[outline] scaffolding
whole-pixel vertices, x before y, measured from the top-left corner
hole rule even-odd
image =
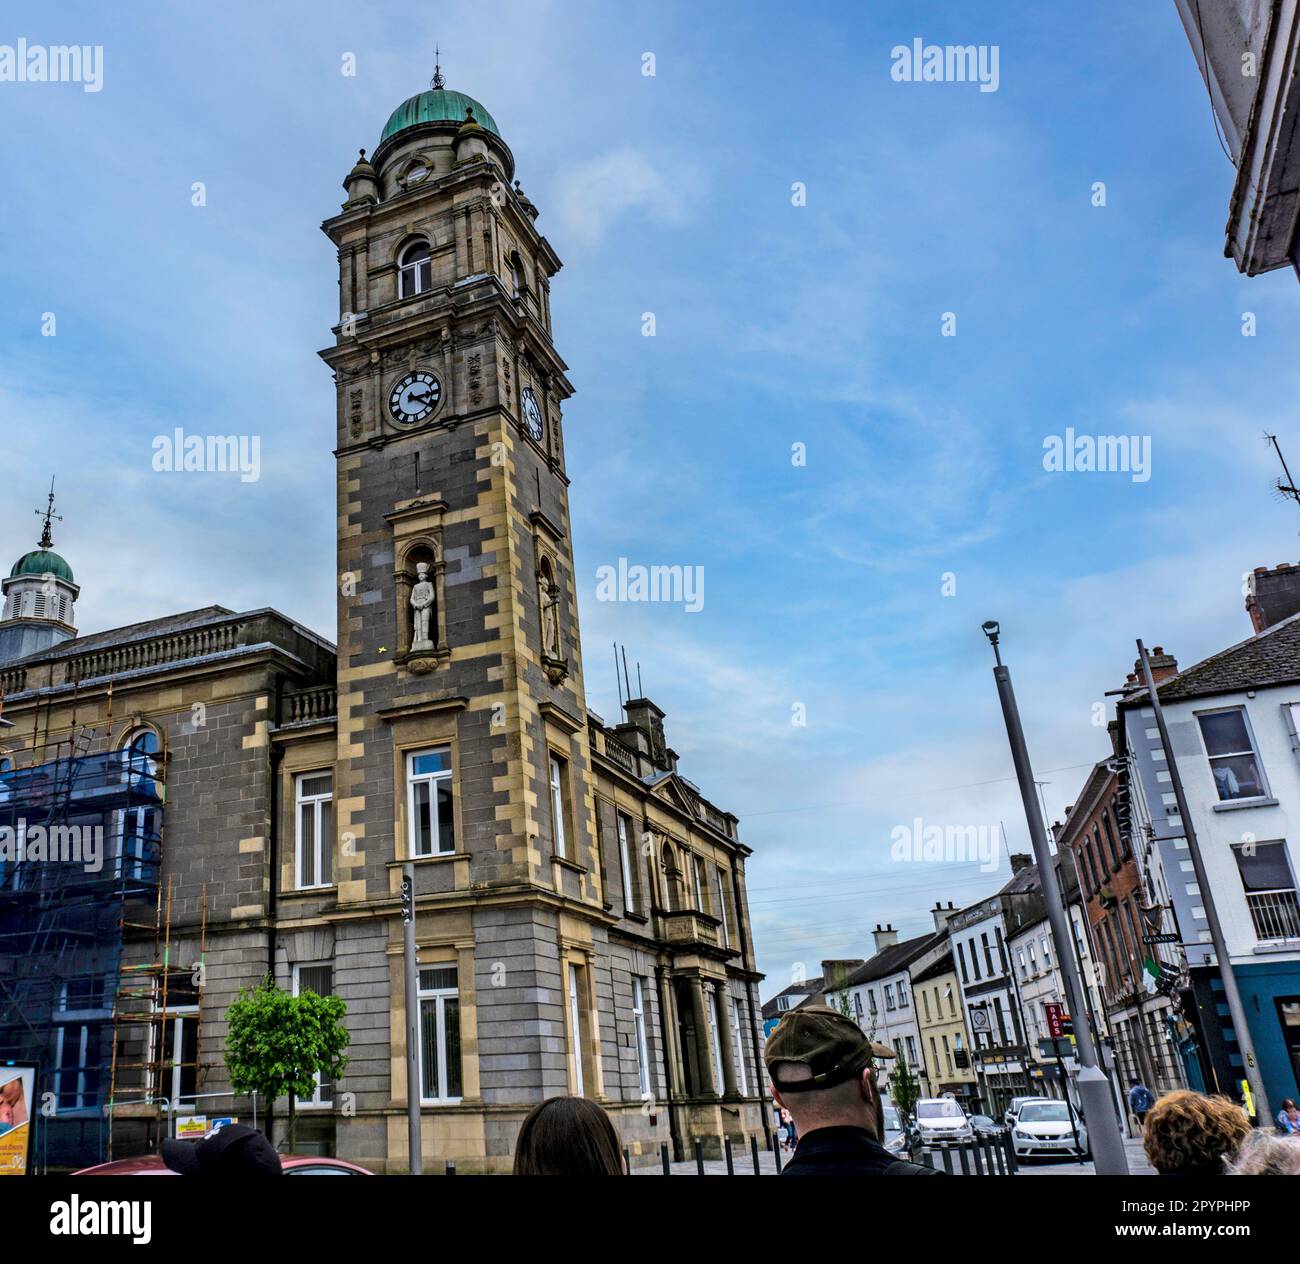
[[[157,1065],[137,1067],[141,1090],[157,1090],[168,1055],[164,1037],[179,968],[171,965],[171,898],[160,882],[165,797],[164,764],[155,736],[112,751],[89,755],[95,733],[84,727],[60,744],[55,760],[0,773],[0,1058],[38,1062],[37,1100],[43,1122],[36,1134],[40,1169],[86,1166],[104,1160],[111,1152],[112,1109],[119,1046],[128,1047],[133,1030]],[[148,954],[148,932],[154,936],[154,960],[141,968],[126,959],[127,950]],[[160,989],[162,1005],[143,1006],[143,995]]]
[[[173,880],[169,877],[165,885],[159,883],[152,921],[124,921],[124,929],[153,936],[153,959],[121,962],[113,1018],[113,1039],[105,1113],[110,1120],[132,1119],[145,1121],[144,1134],[150,1146],[179,1110],[198,1097],[201,1084],[200,1029],[199,1019],[206,965],[207,897],[206,883],[201,889],[197,956],[191,963],[178,958],[172,938]],[[112,1159],[114,1134],[109,1128],[107,1154]]]

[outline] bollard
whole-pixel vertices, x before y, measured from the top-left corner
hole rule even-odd
[[[731,1137],[724,1137],[724,1151],[727,1173],[729,1176],[735,1174]]]
[[[759,1150],[758,1140],[757,1135],[751,1135],[751,1148],[754,1174],[757,1175],[761,1173]]]
[[[670,1166],[669,1149],[667,1142],[661,1144],[662,1175],[667,1175],[671,1174]]]
[[[963,1144],[958,1146],[958,1155],[960,1162],[961,1174],[965,1176],[971,1176],[969,1148]]]
[[[773,1136],[772,1143],[772,1148],[774,1156],[776,1168],[776,1172],[779,1176],[782,1170],[782,1164],[779,1141]]]
[[[624,1166],[626,1175],[631,1173],[630,1153],[628,1147],[624,1147],[623,1150]]]
[[[1003,1143],[1004,1156],[1009,1166],[1009,1173],[1014,1175],[1018,1173],[1018,1163],[1015,1155],[1013,1142],[1009,1131],[1004,1134]]]
[[[445,1175],[456,1175],[456,1165],[454,1161],[448,1161],[446,1164]]]
[[[694,1150],[696,1162],[697,1175],[702,1176],[705,1174],[701,1138],[694,1138]]]

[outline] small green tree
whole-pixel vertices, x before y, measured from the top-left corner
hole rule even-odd
[[[267,976],[259,986],[244,989],[226,1011],[229,1026],[224,1057],[233,1090],[238,1093],[256,1092],[270,1103],[286,1093],[289,1097],[288,1149],[294,1149],[297,1098],[314,1094],[316,1073],[334,1081],[341,1076],[349,1061],[343,1052],[351,1037],[342,1022],[347,1005],[338,997],[323,997],[307,990],[296,996],[282,990]]]
[[[916,1102],[920,1095],[919,1085],[906,1060],[900,1057],[890,1076],[889,1087],[891,1101],[901,1112],[910,1117]]]

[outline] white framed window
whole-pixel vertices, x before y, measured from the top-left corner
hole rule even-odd
[[[727,872],[719,865],[716,869],[718,901],[718,912],[721,922],[721,943],[725,946],[730,945],[731,939],[727,894]]]
[[[457,966],[450,964],[420,967],[418,982],[420,1037],[420,1091],[422,1104],[447,1104],[459,1102],[462,1096],[462,1069]]]
[[[691,858],[695,898],[694,906],[698,911],[707,912],[706,885],[706,873],[704,859],[698,855],[692,854]]]
[[[739,1000],[733,995],[730,999],[730,1010],[732,1027],[733,1047],[737,1077],[737,1086],[742,1096],[748,1096],[748,1078],[744,1053],[745,1043],[743,1036],[744,1027],[741,1022],[741,1010]],[[860,1016],[861,1004],[859,996],[854,994]]]
[[[639,1096],[644,1100],[650,1098],[653,1094],[651,1083],[648,1049],[645,1004],[646,983],[640,976],[632,976],[632,1008],[635,1030],[635,1037],[638,1065]]]
[[[1210,712],[1198,713],[1197,718],[1216,790],[1221,801],[1268,796],[1268,791],[1261,765],[1254,747],[1247,717],[1243,706]]]
[[[161,830],[161,796],[158,778],[158,767],[161,745],[158,734],[151,728],[139,728],[129,734],[121,749],[122,781],[129,786],[133,806],[116,811],[116,854],[114,860],[114,876],[140,880],[157,871]]]
[[[896,1007],[893,984],[884,984],[884,995],[887,1010],[894,1010]]]
[[[575,1096],[585,1096],[582,1050],[582,1019],[583,1007],[581,1001],[581,974],[579,966],[570,962],[568,966],[568,995],[570,1035],[570,1063]]]
[[[299,773],[295,778],[296,841],[295,847],[296,863],[295,884],[298,889],[332,886],[333,818],[333,787],[332,772]]]
[[[292,992],[295,997],[308,990],[321,997],[333,995],[332,963],[313,964],[294,964],[292,975]],[[333,1102],[333,1082],[322,1078],[320,1071],[314,1074],[315,1089],[311,1097],[298,1099],[297,1105],[301,1108],[330,1107]]]
[[[101,1064],[101,1038],[105,1023],[60,1023],[56,1029],[53,1090],[57,1107],[63,1111],[93,1109],[97,1106]]]
[[[626,912],[638,912],[635,877],[633,865],[633,850],[631,841],[632,825],[630,818],[620,812],[615,815],[625,908]]]
[[[568,860],[567,830],[568,806],[567,761],[552,752],[550,758],[550,791],[552,826],[556,857]]]
[[[910,998],[906,979],[899,979],[898,986],[899,1008],[910,1008]]]
[[[399,298],[407,298],[432,289],[431,251],[427,242],[418,241],[410,244],[402,252],[399,263]]]
[[[718,989],[713,985],[706,985],[706,1005],[713,1065],[714,1081],[714,1092],[721,1096],[724,1092],[724,1075],[719,1026],[722,1019],[719,1008],[719,1000]]]
[[[409,855],[418,857],[452,853],[455,849],[453,778],[450,748],[439,748],[407,754],[408,832]]]

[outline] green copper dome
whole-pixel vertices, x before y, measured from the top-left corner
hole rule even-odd
[[[10,578],[27,575],[43,576],[51,574],[70,583],[74,582],[73,573],[67,562],[59,555],[52,551],[41,549],[26,554],[15,563],[10,573]]]
[[[473,111],[474,120],[483,128],[499,137],[500,132],[493,118],[479,102],[464,94],[441,87],[422,92],[406,100],[392,113],[381,135],[380,145],[405,129],[425,123],[443,122],[461,124],[465,122],[467,108]]]

